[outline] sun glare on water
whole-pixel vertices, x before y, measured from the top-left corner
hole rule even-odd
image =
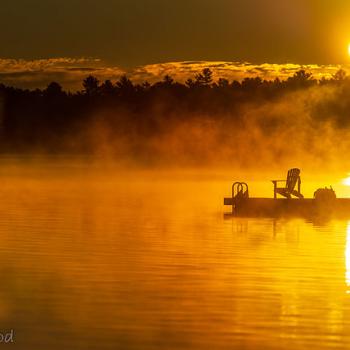
[[[346,178],[342,181],[342,183],[343,185],[350,186],[350,176]]]

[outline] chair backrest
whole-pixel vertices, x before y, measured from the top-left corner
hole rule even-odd
[[[288,170],[286,184],[286,190],[287,188],[289,192],[291,192],[293,191],[298,180],[300,175],[300,169],[296,168],[295,168]]]

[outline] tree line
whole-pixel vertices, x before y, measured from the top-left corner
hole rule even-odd
[[[317,80],[306,70],[300,70],[287,79],[264,80],[259,77],[248,77],[240,81],[231,81],[221,78],[214,81],[212,71],[208,67],[183,83],[176,82],[171,76],[167,75],[160,81],[153,84],[147,82],[135,84],[125,74],[116,83],[109,80],[101,82],[94,76],[89,76],[82,82],[82,91],[66,92],[58,82],[52,82],[44,89],[29,90],[11,87],[0,84],[0,149],[1,153],[31,152],[40,151],[52,153],[68,152],[85,153],[93,153],[101,143],[113,150],[114,145],[119,145],[117,153],[130,152],[136,157],[147,159],[149,155],[144,146],[148,140],[153,139],[182,123],[187,123],[192,120],[199,123],[202,118],[213,123],[222,123],[233,130],[242,125],[241,112],[245,106],[262,106],[299,92],[303,93],[312,89],[319,91],[329,88],[335,91],[326,101],[320,100],[312,106],[315,123],[330,121],[338,128],[347,127],[350,120],[350,81],[345,72],[340,69],[332,78]],[[271,128],[279,124],[279,117],[267,120],[258,125],[262,133],[268,133]],[[119,147],[121,140],[127,140],[129,145],[127,151],[123,147]]]

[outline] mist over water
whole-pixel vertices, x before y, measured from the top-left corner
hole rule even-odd
[[[110,158],[128,166],[182,168],[192,167],[220,168],[268,171],[296,166],[314,173],[348,171],[350,165],[348,159],[350,129],[348,119],[350,90],[348,81],[316,85],[280,93],[272,92],[275,96],[265,97],[263,92],[253,92],[261,83],[253,81],[250,93],[242,92],[242,96],[235,98],[240,101],[230,107],[224,105],[226,100],[204,91],[199,94],[202,98],[193,101],[194,111],[178,105],[166,94],[163,101],[157,97],[151,108],[137,116],[127,111],[97,110],[92,118],[93,123],[86,126],[86,131],[81,134],[82,140],[87,138],[93,153],[99,156]],[[120,126],[117,130],[110,125],[112,119]],[[218,95],[225,94],[221,90]]]
[[[7,57],[0,58],[0,347],[24,350],[307,350],[350,349],[350,86],[349,1],[292,0],[152,1],[1,1],[1,53]]]
[[[304,169],[309,173],[348,171],[350,166],[348,159],[349,140],[350,82],[344,71],[339,71],[330,79],[315,80],[311,74],[302,70],[285,80],[264,81],[259,78],[246,78],[241,81],[230,82],[224,79],[213,82],[210,69],[204,69],[202,73],[182,84],[175,82],[169,75],[157,83],[136,85],[125,76],[115,83],[108,81],[101,83],[93,76],[84,79],[84,90],[73,94],[65,93],[59,84],[53,82],[44,90],[26,91],[0,86],[0,115],[2,123],[0,145],[0,154],[20,154],[75,155],[94,156],[116,163],[125,168],[193,168],[202,167],[212,169],[223,168],[250,171],[265,171],[296,167]]]
[[[345,220],[333,220],[323,223],[300,219],[286,220],[236,218],[224,219],[223,197],[230,195],[232,179],[245,177],[254,195],[273,195],[270,174],[209,169],[123,169],[112,163],[97,161],[91,158],[38,157],[34,158],[7,158],[1,160],[0,242],[1,277],[0,330],[14,329],[14,349],[158,349],[225,349],[229,348],[304,349],[312,344],[320,349],[346,347],[350,344],[349,262],[349,223]],[[337,183],[335,178],[317,177],[313,183],[302,182],[307,194],[326,180]],[[338,181],[338,191],[347,188]]]
[[[292,219],[224,218],[223,198],[231,196],[231,186],[234,181],[247,181],[251,197],[273,197],[271,179],[285,179],[288,168],[301,167],[302,193],[311,198],[317,188],[333,185],[338,197],[350,197],[350,188],[344,181],[350,170],[347,152],[349,148],[348,100],[349,80],[318,83],[303,73],[303,88],[285,88],[283,83],[248,80],[239,87],[197,86],[191,90],[166,81],[167,87],[153,90],[144,102],[128,81],[123,81],[133,92],[125,97],[84,94],[69,97],[55,85],[44,92],[22,93],[29,105],[38,100],[39,110],[19,107],[6,96],[3,109],[0,169],[0,262],[2,277],[0,289],[0,330],[15,330],[14,348],[39,349],[212,349],[242,348],[291,349],[346,347],[350,345],[349,262],[349,223],[346,219],[324,218]],[[70,109],[62,120],[62,105]],[[184,102],[179,92],[187,94]]]

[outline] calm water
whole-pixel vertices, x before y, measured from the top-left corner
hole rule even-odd
[[[100,168],[97,176],[87,168],[62,165],[39,166],[11,164],[1,171],[0,212],[0,330],[15,329],[14,345],[1,345],[17,349],[99,349],[309,349],[311,345],[318,349],[350,347],[350,222],[334,221],[319,224],[302,220],[242,219],[223,219],[222,197],[230,192],[230,181],[203,178],[196,182],[179,174],[171,179],[152,174],[129,177]]]

